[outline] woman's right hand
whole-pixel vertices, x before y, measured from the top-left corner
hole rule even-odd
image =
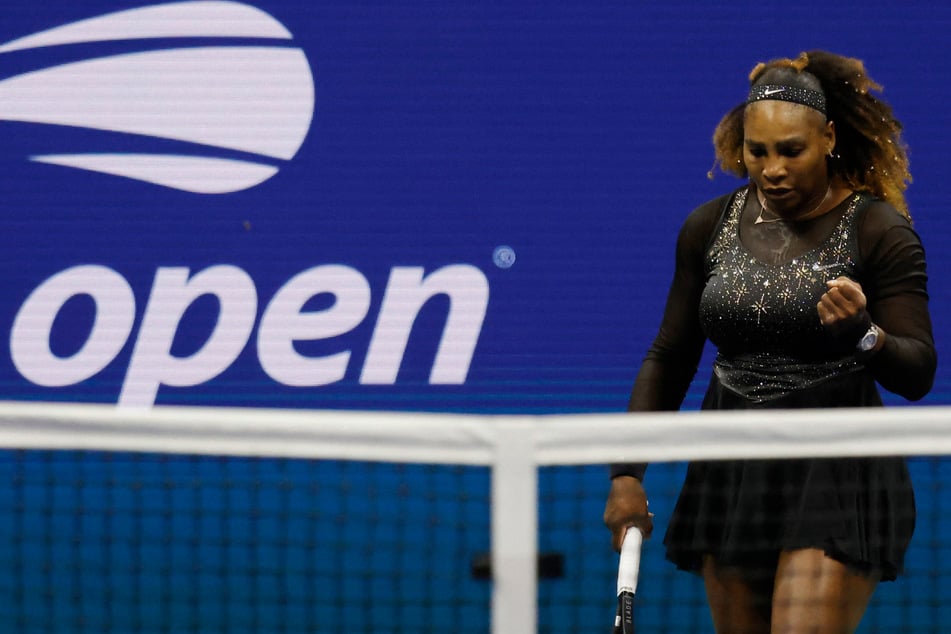
[[[605,524],[612,533],[612,547],[619,552],[627,527],[635,526],[640,529],[645,539],[650,537],[653,527],[653,514],[649,513],[647,497],[641,481],[631,476],[616,476],[611,481],[611,487],[606,504],[603,519]]]

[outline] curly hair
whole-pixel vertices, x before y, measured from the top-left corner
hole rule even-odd
[[[891,204],[904,215],[910,218],[904,192],[911,180],[907,150],[901,138],[902,124],[894,117],[891,106],[871,93],[880,92],[883,88],[868,76],[862,61],[819,50],[801,53],[797,59],[784,58],[756,64],[749,76],[751,86],[767,83],[776,83],[822,91],[826,98],[827,118],[835,123],[836,145],[829,163],[830,176],[838,178],[852,190],[869,192]],[[713,137],[717,165],[724,172],[747,178],[748,173],[743,160],[744,116],[746,105],[745,101],[727,113],[716,127]]]

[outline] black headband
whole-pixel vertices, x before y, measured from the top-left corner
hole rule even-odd
[[[768,99],[785,101],[805,105],[826,115],[826,102],[825,97],[822,93],[809,89],[784,85],[770,84],[752,86],[746,104]]]

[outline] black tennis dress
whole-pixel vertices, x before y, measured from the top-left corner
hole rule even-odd
[[[702,409],[768,409],[882,406],[877,384],[915,401],[931,388],[936,362],[928,310],[924,251],[908,221],[889,205],[866,194],[854,193],[825,215],[800,223],[784,223],[768,216],[749,186],[696,209],[687,219],[678,238],[677,267],[661,328],[640,370],[631,397],[631,410],[679,409],[707,339],[717,346],[717,355]],[[721,564],[771,564],[783,549],[818,548],[845,564],[892,579],[900,572],[915,523],[914,494],[904,458],[881,458],[723,461],[691,463],[665,537],[668,558],[681,568],[699,572],[704,554],[712,554]],[[887,333],[885,347],[869,359],[856,352],[856,344],[867,328],[831,336],[819,322],[816,305],[828,288],[826,281],[847,275],[861,284],[872,320]],[[612,474],[643,473],[638,465],[612,465]]]

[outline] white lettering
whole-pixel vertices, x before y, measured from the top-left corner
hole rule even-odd
[[[435,295],[446,294],[450,299],[450,309],[430,374],[430,384],[461,384],[465,381],[487,308],[489,293],[488,281],[480,270],[470,265],[450,265],[423,278],[423,269],[419,267],[396,267],[392,270],[360,380],[362,384],[395,384],[413,325],[423,305]]]
[[[279,289],[263,314],[258,332],[258,353],[262,368],[275,380],[288,386],[311,386],[326,385],[343,379],[351,354],[349,350],[319,358],[312,358],[299,354],[294,348],[294,341],[326,339],[349,332],[363,321],[370,307],[371,295],[369,284],[361,273],[350,267],[338,265],[326,265],[312,268],[295,276]],[[325,293],[334,294],[335,303],[324,311],[301,312],[309,298]]]
[[[149,407],[154,403],[161,387],[190,387],[211,380],[233,365],[253,334],[258,302],[256,284],[242,268],[218,264],[191,275],[187,267],[159,267],[134,342],[118,401],[120,406]],[[111,268],[95,265],[82,265],[63,270],[43,282],[28,296],[15,317],[10,335],[12,362],[23,377],[36,385],[55,387],[69,386],[93,377],[116,359],[129,339],[136,317],[135,297],[126,279]],[[343,380],[353,357],[350,349],[318,356],[301,354],[294,346],[299,342],[327,340],[354,331],[369,315],[372,296],[369,282],[359,270],[343,265],[319,265],[295,275],[278,290],[262,314],[255,344],[262,369],[275,381],[288,386],[322,386]],[[395,384],[415,324],[424,305],[435,296],[446,295],[450,304],[429,375],[430,384],[464,384],[487,311],[490,285],[481,270],[468,264],[449,265],[424,276],[422,267],[394,267],[390,273],[359,380],[364,385]],[[95,303],[95,321],[76,352],[66,357],[55,355],[50,344],[56,319],[71,298],[86,295]],[[177,337],[189,334],[182,324],[188,309],[203,295],[217,299],[218,311],[211,332],[189,356],[178,356],[171,351]],[[324,294],[333,301],[326,307],[305,311],[308,302]]]
[[[15,317],[10,340],[12,361],[21,375],[34,384],[50,387],[61,387],[81,382],[95,375],[109,364],[123,347],[131,331],[135,316],[135,302],[132,289],[123,277],[107,267],[94,265],[81,265],[60,272],[49,278],[29,295]],[[76,353],[66,358],[55,355],[50,348],[50,339],[54,321],[66,302],[76,295],[89,295],[95,303],[96,310],[94,323],[87,339]]]
[[[242,269],[232,266],[221,265],[208,268],[189,279],[187,267],[160,268],[157,273],[119,398],[119,406],[151,407],[161,385],[184,387],[196,385],[214,378],[232,364],[246,344],[253,329],[257,304],[256,290],[252,279]],[[199,350],[187,357],[180,358],[171,355],[171,347],[185,310],[198,298],[208,294],[215,296],[220,303],[218,320],[212,332]]]

